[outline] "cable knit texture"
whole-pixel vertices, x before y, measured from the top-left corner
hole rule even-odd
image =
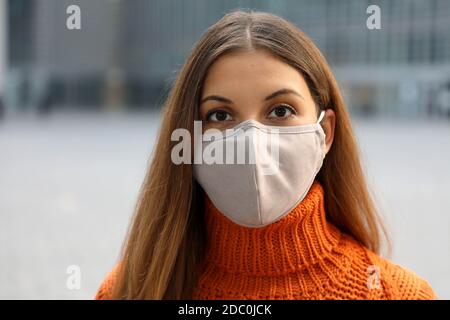
[[[194,291],[193,299],[417,299],[438,299],[428,283],[416,274],[375,254],[327,221],[324,206],[323,189],[319,182],[315,181],[304,200],[288,214],[278,221],[262,228],[250,228],[237,225],[220,212],[205,194],[205,216],[208,235],[208,245],[205,259],[201,269],[201,273]],[[96,299],[110,299],[117,266],[107,276],[96,294]]]

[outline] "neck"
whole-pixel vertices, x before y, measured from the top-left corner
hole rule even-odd
[[[331,255],[333,248],[338,244],[341,234],[338,229],[326,221],[324,205],[324,191],[317,179],[311,187],[303,201],[284,217],[276,222],[262,228],[249,228],[234,223],[221,213],[212,203],[205,193],[205,216],[208,235],[208,246],[205,263],[212,263],[228,272],[255,275],[277,275],[284,274],[299,270]]]

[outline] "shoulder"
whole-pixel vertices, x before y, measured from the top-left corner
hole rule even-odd
[[[392,299],[407,300],[432,300],[439,299],[429,283],[414,272],[401,265],[392,262],[387,259],[382,257],[367,249],[366,249],[374,270],[379,273],[380,280],[388,297]]]
[[[118,264],[113,267],[113,269],[109,271],[100,285],[97,291],[95,296],[95,300],[111,300],[113,291],[114,285],[115,284],[119,266],[119,264]]]

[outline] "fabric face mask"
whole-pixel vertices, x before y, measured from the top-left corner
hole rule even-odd
[[[322,165],[325,154],[325,134],[320,124],[325,114],[322,110],[317,123],[297,126],[268,126],[253,120],[243,121],[233,128],[212,136],[206,131],[203,135],[203,140],[200,144],[203,151],[203,163],[194,164],[194,176],[218,210],[235,223],[248,227],[262,227],[275,222],[285,216],[299,204],[305,197]],[[215,154],[223,155],[222,161],[205,161],[205,155],[213,149]]]

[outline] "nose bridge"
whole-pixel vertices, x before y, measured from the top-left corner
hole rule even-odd
[[[245,112],[242,118],[242,121],[251,120],[255,120],[256,122],[259,118],[259,112],[258,108],[254,108],[255,110],[250,111],[246,113]]]
[[[257,128],[262,126],[262,122],[261,124],[257,119],[250,118],[252,119],[248,119],[241,121],[241,128],[242,128],[246,131],[252,129]]]
[[[240,108],[239,109],[239,116],[241,121],[252,120],[258,120],[261,116],[262,110],[263,112],[263,107],[261,104],[260,97],[255,95],[254,95],[250,92],[251,93],[247,94],[238,101],[236,102],[242,107]]]
[[[237,160],[239,164],[256,164],[256,151],[255,151],[257,140],[256,142],[256,137],[258,129],[255,126],[255,121],[250,119],[244,121],[240,123],[236,137],[233,137],[233,150],[236,149],[237,156]]]

